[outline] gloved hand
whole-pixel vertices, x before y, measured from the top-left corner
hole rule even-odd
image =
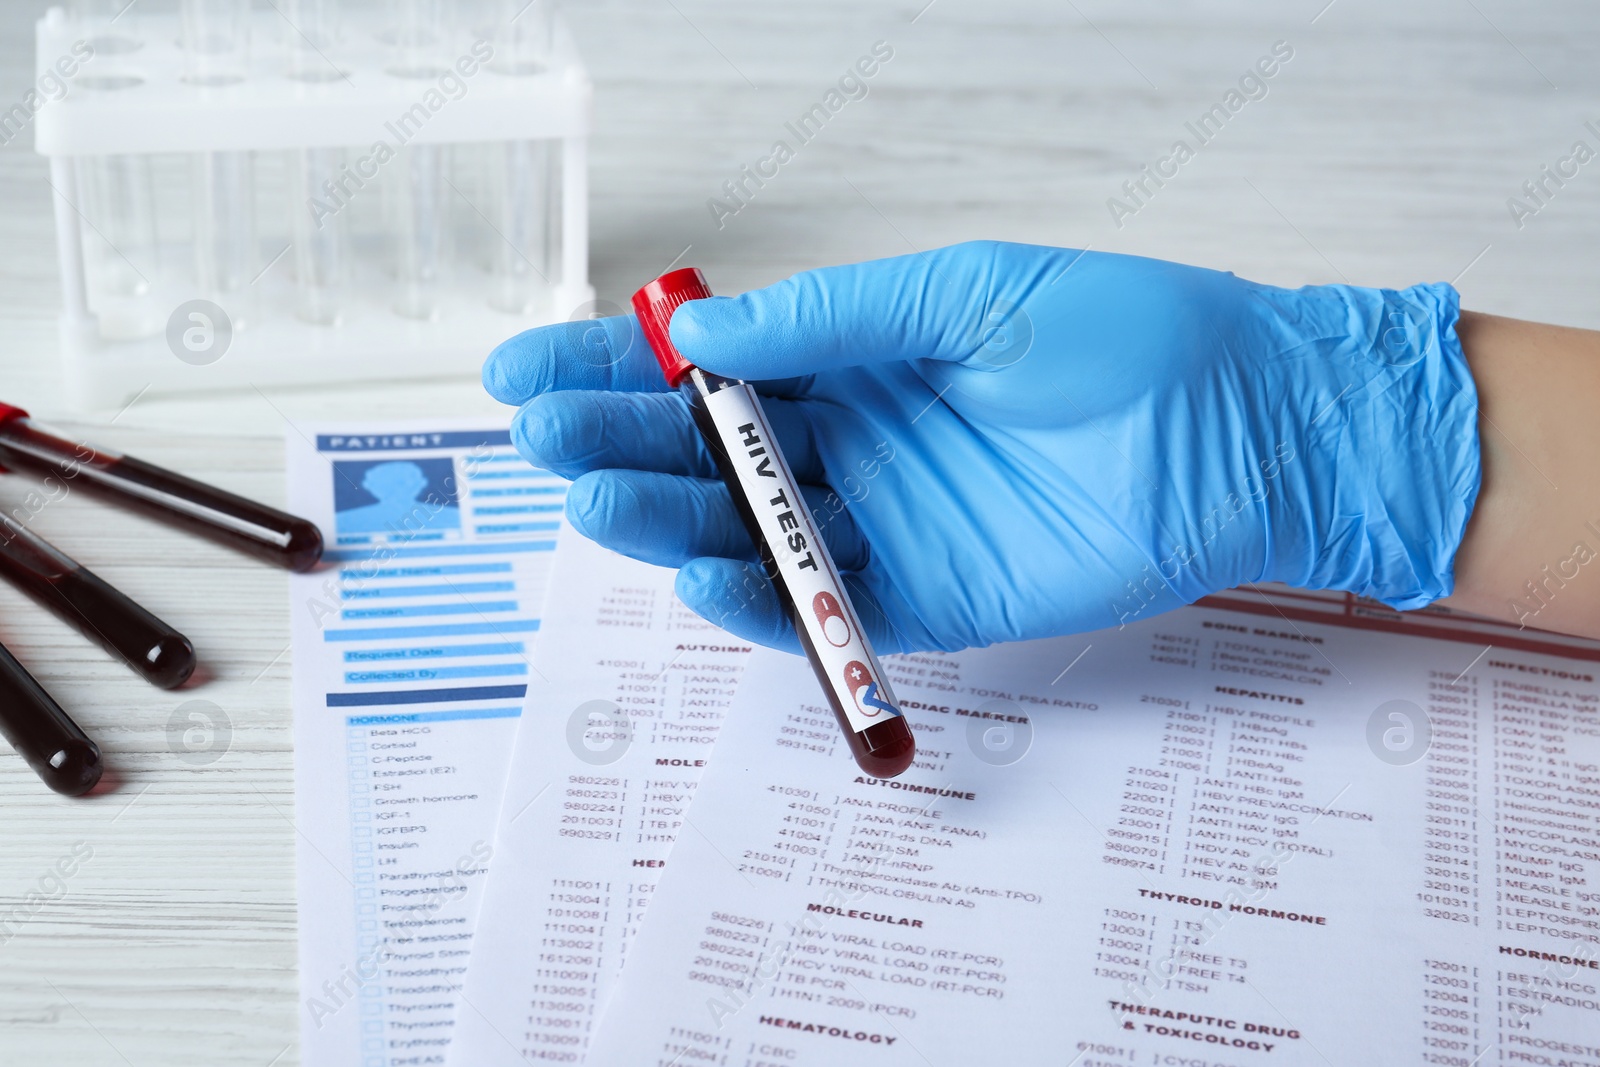
[[[1401,609],[1422,606],[1452,591],[1452,564],[1480,483],[1476,391],[1455,333],[1458,294],[1445,283],[1394,291],[1331,285],[1289,290],[1247,282],[1227,273],[1114,254],[981,242],[898,258],[813,271],[741,296],[690,302],[674,313],[670,335],[684,356],[717,375],[760,381],[767,412],[838,565],[846,573],[871,640],[881,652],[970,647],[1124,625],[1240,584],[1268,580],[1362,593]],[[484,365],[484,385],[500,401],[520,405],[512,436],[529,461],[573,479],[567,514],[579,531],[624,554],[679,570],[676,592],[692,609],[747,640],[798,651],[797,641],[680,396],[669,391],[634,318],[626,316],[533,329],[500,345]]]

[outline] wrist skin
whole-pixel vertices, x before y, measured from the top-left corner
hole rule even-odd
[[[1600,638],[1600,413],[1600,333],[1463,311],[1459,323],[1459,335],[1481,399],[1478,423],[1483,471],[1480,495],[1455,559],[1456,589],[1441,605],[1518,625]]]

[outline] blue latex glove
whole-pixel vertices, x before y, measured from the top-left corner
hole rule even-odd
[[[950,649],[1125,625],[1247,581],[1355,591],[1402,609],[1421,606],[1451,593],[1453,560],[1480,482],[1475,388],[1455,333],[1458,294],[1445,283],[1394,291],[1328,285],[1289,290],[1247,282],[1227,273],[1120,255],[979,241],[912,256],[806,272],[766,289],[683,305],[671,321],[672,340],[689,360],[720,375],[759,381],[773,426],[834,554],[878,650]],[[497,347],[483,370],[488,392],[519,410],[512,436],[529,461],[574,479],[566,510],[577,529],[617,551],[679,570],[676,592],[695,611],[747,640],[798,651],[797,642],[680,396],[670,391],[631,316],[533,329]]]

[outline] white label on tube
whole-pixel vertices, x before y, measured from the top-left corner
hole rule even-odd
[[[822,541],[792,473],[783,458],[754,391],[746,384],[719,389],[705,398],[706,406],[776,564],[826,677],[843,706],[852,729],[858,733],[901,712],[870,648],[837,570]]]

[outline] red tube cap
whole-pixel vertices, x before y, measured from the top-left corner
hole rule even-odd
[[[694,366],[677,351],[670,338],[669,326],[673,312],[686,301],[708,298],[713,295],[700,270],[691,266],[668,272],[638,290],[632,297],[632,303],[643,331],[663,371],[669,386],[676,387]]]
[[[29,418],[28,411],[15,406],[0,402],[0,426],[19,418]],[[0,473],[8,473],[8,469],[0,465]]]

